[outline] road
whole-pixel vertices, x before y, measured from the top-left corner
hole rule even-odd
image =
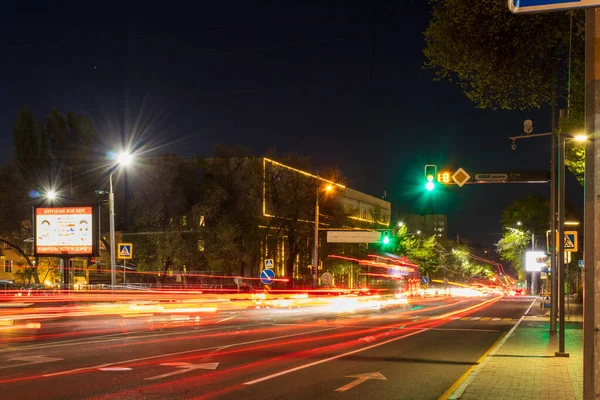
[[[68,336],[52,326],[43,334],[5,338],[0,349],[0,399],[244,399],[261,397],[267,399],[437,399],[483,355],[512,328],[534,301],[528,297],[490,297],[472,298],[442,298],[411,300],[410,304],[385,311],[340,312],[332,315],[301,309],[258,309],[217,314],[194,326],[153,323],[152,329],[136,323],[141,317],[130,318],[114,317],[74,318],[61,325],[81,334]]]

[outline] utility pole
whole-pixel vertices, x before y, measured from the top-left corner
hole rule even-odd
[[[583,379],[584,391],[584,399],[589,400],[596,399],[600,392],[600,344],[597,339],[600,322],[600,290],[596,283],[600,278],[600,144],[596,139],[600,128],[600,49],[597,45],[600,41],[600,9],[596,8],[586,9],[585,42],[585,76],[586,88],[585,92],[586,100],[585,108],[586,132],[589,138],[586,142],[585,163],[585,196],[584,219],[584,332],[584,375]]]
[[[559,302],[559,351],[554,353],[556,356],[569,357],[569,353],[565,353],[565,277],[564,242],[565,203],[565,140],[564,135],[559,138],[559,150],[558,191],[559,195],[558,202],[558,252],[558,289],[557,293]],[[554,236],[551,240],[557,240]]]
[[[558,306],[557,299],[558,278],[557,269],[557,256],[555,239],[556,237],[556,219],[557,215],[556,208],[556,190],[557,172],[556,167],[557,145],[557,137],[553,134],[551,137],[551,177],[550,200],[550,233],[551,237],[550,242],[552,243],[551,250],[551,263],[550,276],[551,282],[550,293],[551,297],[550,302],[550,333],[553,334],[556,332],[556,328],[557,310]],[[553,105],[552,114],[552,128],[556,128],[556,107]]]

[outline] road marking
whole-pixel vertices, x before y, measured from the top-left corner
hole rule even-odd
[[[128,371],[132,370],[132,368],[124,367],[107,367],[105,368],[98,368],[98,370],[106,372],[119,372]]]
[[[374,372],[370,373],[366,373],[354,375],[346,376],[348,378],[355,378],[357,379],[335,390],[336,391],[343,392],[348,390],[366,381],[371,379],[380,380],[387,380],[387,378],[378,372]]]
[[[30,365],[45,363],[52,362],[61,361],[64,359],[60,358],[42,356],[25,356],[21,357],[17,357],[8,359],[7,361],[26,361],[18,364],[7,365],[1,366],[0,369],[12,368]]]
[[[154,380],[163,378],[183,373],[189,372],[194,370],[199,369],[215,370],[218,366],[220,362],[207,363],[199,364],[195,364],[184,362],[171,362],[167,363],[162,363],[158,365],[165,366],[169,366],[179,368],[180,370],[151,377],[144,379],[147,380]]]
[[[175,356],[222,348],[225,346],[212,346],[210,347],[183,351],[139,358],[114,362],[93,366],[79,368],[41,375],[44,377],[49,377],[63,375],[83,371],[87,371],[106,367],[114,365],[125,364],[141,361],[143,361],[160,358]],[[298,333],[250,341],[234,343],[224,347],[231,347],[262,342],[303,335],[305,335],[338,329],[340,327],[332,327],[324,329]]]
[[[290,373],[307,368],[324,363],[341,358],[377,347],[396,341],[430,330],[429,328],[425,328],[415,332],[409,333],[405,335],[368,346],[348,352],[310,363],[302,365],[260,378],[250,381],[244,383],[244,385],[252,385],[258,383],[281,376]]]
[[[535,298],[529,307],[512,328],[507,333],[500,336],[496,342],[478,359],[476,363],[472,366],[456,381],[454,383],[438,400],[455,399],[459,399],[462,395],[468,386],[487,362],[487,358],[496,354],[497,352],[511,336],[520,324],[536,302]]]
[[[465,321],[471,320],[470,319],[470,317],[463,317],[461,318],[460,319],[460,320]]]
[[[503,321],[510,321],[513,319],[511,318],[502,318]]]
[[[495,317],[491,319],[493,320],[491,321],[501,321],[502,319],[503,318]]]
[[[149,330],[141,330],[124,333],[116,333],[85,338],[74,339],[63,341],[45,344],[6,348],[7,349],[0,350],[0,353],[5,352],[12,352],[36,349],[44,349],[74,345],[85,345],[101,343],[106,343],[125,340],[146,339],[154,337],[159,337],[183,335],[193,333],[209,332],[233,328],[231,327],[221,327],[199,330],[189,330],[181,332],[161,333],[156,333],[145,335],[120,337],[112,339],[108,339],[85,341],[86,340],[95,339],[103,337],[107,337],[129,335],[133,333],[146,332]],[[259,323],[261,324],[246,325],[252,327],[270,325],[269,323]],[[234,325],[237,326],[247,326],[245,325]]]
[[[479,320],[483,321],[487,321],[491,320],[491,317],[483,317]]]
[[[473,321],[477,321],[481,319],[481,317],[472,317],[471,320]]]

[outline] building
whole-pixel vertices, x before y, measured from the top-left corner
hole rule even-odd
[[[419,234],[425,236],[431,236],[435,235],[437,237],[447,239],[447,216],[440,214],[428,214],[422,215],[412,214],[408,216],[407,224],[408,234]]]

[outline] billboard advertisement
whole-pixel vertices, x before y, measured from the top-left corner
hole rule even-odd
[[[67,206],[59,207],[35,208],[34,214],[35,238],[35,255],[40,256],[63,256],[67,255],[82,256],[92,256],[97,254],[98,235],[94,208],[90,206]]]
[[[525,268],[527,272],[539,272],[546,266],[546,262],[539,262],[538,259],[546,258],[546,253],[542,251],[527,251],[526,254],[526,268]]]

